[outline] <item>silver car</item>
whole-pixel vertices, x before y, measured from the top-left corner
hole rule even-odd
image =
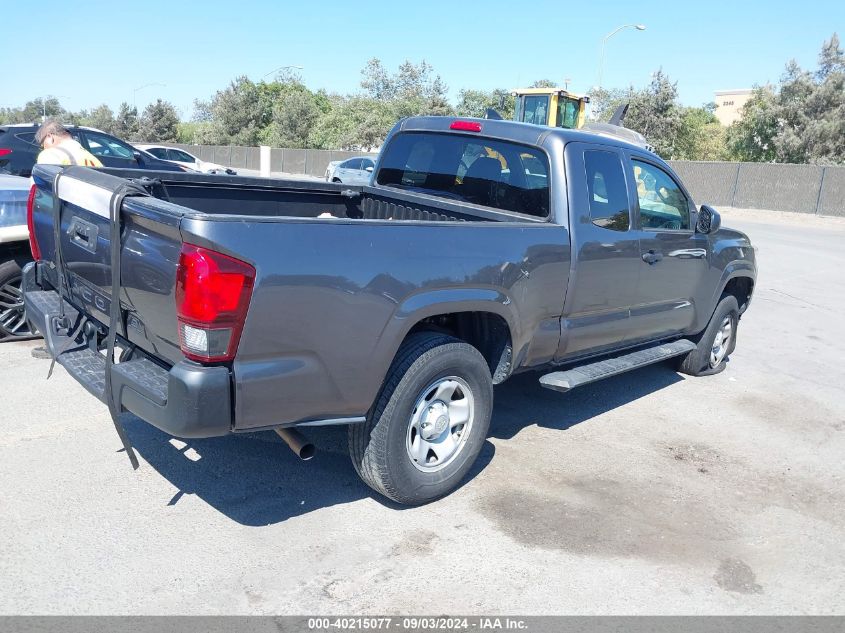
[[[326,170],[325,179],[331,182],[336,182],[353,185],[361,185],[368,184],[376,162],[370,157],[363,156],[347,159],[343,161],[334,161],[330,162]]]

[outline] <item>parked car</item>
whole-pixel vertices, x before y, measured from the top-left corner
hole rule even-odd
[[[178,164],[198,172],[214,174],[220,173],[232,175],[236,175],[238,172],[230,168],[215,163],[204,161],[182,149],[163,145],[139,144],[135,144],[135,147],[148,152],[157,158]]]
[[[0,174],[0,341],[28,338],[34,335],[26,319],[21,289],[22,269],[31,259],[29,250],[26,212],[31,183],[28,178]]]
[[[107,167],[117,167],[137,169],[151,169],[167,171],[184,171],[188,169],[160,159],[113,136],[97,129],[79,126],[66,126],[73,138],[94,155]],[[41,148],[35,143],[35,136],[40,124],[18,124],[0,125],[0,173],[29,177]]]
[[[274,428],[302,457],[311,454],[299,430],[316,425],[347,425],[349,449],[355,470],[371,488],[399,503],[420,504],[443,496],[458,487],[484,446],[493,407],[493,386],[524,370],[541,370],[539,385],[559,392],[659,361],[672,360],[684,374],[707,375],[721,371],[736,345],[738,321],[751,302],[756,276],[755,251],[746,234],[722,227],[719,213],[704,204],[699,209],[671,166],[646,149],[609,136],[500,120],[421,117],[401,120],[388,136],[370,186],[289,180],[261,183],[237,176],[212,182],[197,174],[159,173],[147,192],[170,201],[166,205],[139,190],[115,215],[110,200],[129,185],[130,172],[37,166],[33,174],[37,189],[30,212],[38,261],[24,268],[24,294],[27,313],[45,337],[48,350],[73,378],[117,412],[127,410],[175,437],[206,437]],[[53,231],[56,212],[75,231]],[[115,365],[115,347],[124,349]]]
[[[351,158],[341,161],[331,161],[327,167],[325,177],[325,181],[354,185],[368,184],[375,166],[375,161],[370,157],[363,156]]]

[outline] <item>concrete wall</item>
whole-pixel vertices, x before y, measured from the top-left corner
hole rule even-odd
[[[320,177],[324,175],[329,162],[344,160],[351,157],[367,155],[377,157],[374,153],[361,152],[271,148],[271,171]],[[193,154],[202,160],[221,164],[236,169],[246,169],[258,171],[260,167],[259,147],[225,146],[203,146],[179,144],[173,143],[172,146],[181,148]]]
[[[670,161],[698,204],[764,209],[823,215],[845,216],[845,167],[789,164]]]
[[[757,163],[670,161],[698,204],[766,209],[825,215],[845,216],[845,166],[825,166]],[[329,162],[362,155],[378,156],[361,152],[272,148],[271,153],[271,171],[322,177]],[[203,160],[215,162],[237,169],[259,170],[259,149],[254,147],[176,145],[196,155]]]

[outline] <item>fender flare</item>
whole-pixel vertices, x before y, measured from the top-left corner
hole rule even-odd
[[[520,342],[519,316],[513,299],[499,289],[491,288],[456,288],[452,289],[435,289],[412,295],[399,303],[382,331],[370,357],[369,366],[373,374],[381,377],[373,392],[367,395],[367,399],[374,402],[384,378],[402,342],[415,325],[426,318],[438,315],[462,312],[488,312],[501,317],[507,325],[512,344],[515,350]]]

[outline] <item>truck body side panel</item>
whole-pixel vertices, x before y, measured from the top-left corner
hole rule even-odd
[[[315,418],[357,417],[366,414],[404,336],[423,318],[451,312],[484,311],[500,315],[510,327],[515,357],[525,365],[549,362],[558,343],[557,324],[569,268],[568,232],[561,226],[534,223],[359,221],[311,221],[217,222],[186,218],[182,226],[184,240],[243,255],[256,268],[257,277],[234,368],[236,391],[235,426],[240,430]]]

